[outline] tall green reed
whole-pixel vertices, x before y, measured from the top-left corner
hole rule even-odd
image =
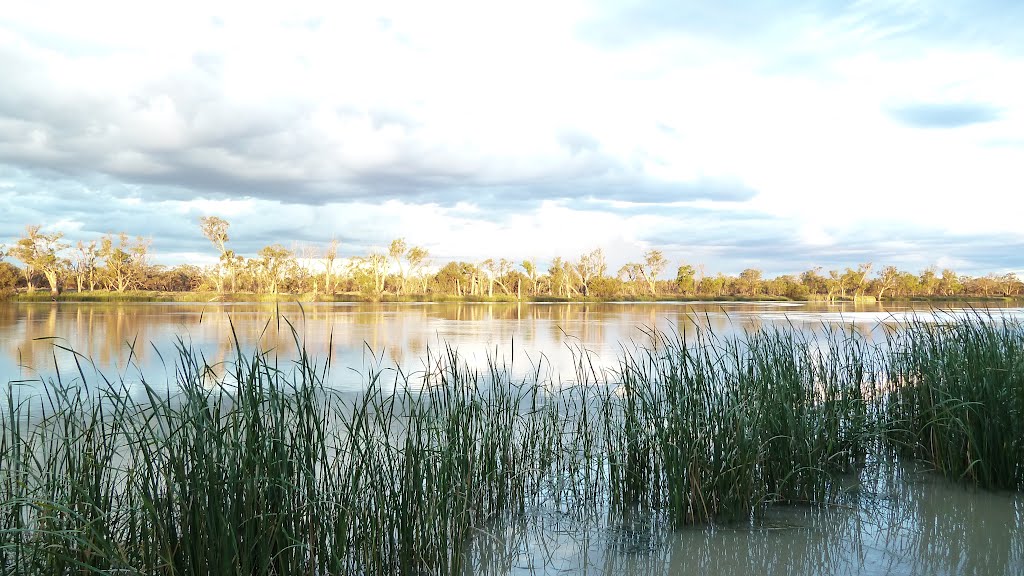
[[[940,313],[936,321],[912,319],[888,331],[886,374],[890,389],[885,403],[888,437],[905,452],[928,462],[945,475],[966,479],[987,488],[1018,488],[1024,485],[1024,323],[1008,317],[995,318],[979,312],[962,317],[949,317]]]
[[[827,499],[837,474],[851,471],[863,460],[872,428],[863,388],[873,382],[868,346],[856,334],[827,330],[818,338],[794,328],[760,330],[725,339],[698,325],[690,337],[686,331],[674,334],[650,333],[653,344],[633,350],[621,363],[621,388],[605,408],[611,496],[614,504],[664,507],[676,525],[744,517],[757,511],[759,504],[777,501],[814,501]]]

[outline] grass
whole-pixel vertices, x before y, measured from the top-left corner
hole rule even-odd
[[[724,339],[703,326],[677,334],[649,333],[647,343],[625,348],[615,373],[598,372],[585,349],[577,349],[575,374],[566,382],[543,380],[541,372],[513,381],[511,368],[492,361],[481,371],[471,369],[453,349],[429,355],[421,372],[383,379],[383,372],[367,371],[364,391],[353,396],[329,387],[330,360],[310,358],[296,335],[297,360],[284,364],[266,353],[237,350],[234,361],[209,367],[202,356],[179,341],[171,382],[88,381],[83,370],[42,382],[8,384],[0,432],[0,566],[4,574],[274,575],[295,574],[455,574],[472,568],[472,546],[533,509],[550,506],[578,518],[612,511],[658,514],[671,526],[751,519],[772,503],[827,503],[835,499],[839,478],[885,452],[882,439],[944,472],[988,487],[1021,487],[1024,392],[1024,331],[1018,322],[977,316],[934,325],[913,321],[893,328],[884,347],[874,348],[858,331],[826,328],[817,336],[793,327],[770,328]]]

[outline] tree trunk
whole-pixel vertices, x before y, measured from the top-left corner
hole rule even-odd
[[[44,274],[49,284],[50,288],[50,292],[53,297],[57,296],[60,292],[59,285],[56,272],[45,272]]]

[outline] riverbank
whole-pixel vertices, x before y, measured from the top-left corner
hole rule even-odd
[[[756,296],[752,297],[732,296],[667,294],[659,296],[592,297],[563,298],[547,296],[525,296],[518,298],[514,295],[499,294],[494,296],[431,294],[419,294],[403,295],[387,294],[372,296],[360,293],[317,294],[307,293],[300,294],[284,293],[275,294],[245,293],[131,291],[122,292],[110,291],[90,291],[84,292],[66,291],[54,296],[49,292],[38,290],[33,292],[8,293],[3,299],[19,302],[185,302],[189,303],[216,302],[376,302],[399,303],[444,303],[448,302],[489,303],[534,302],[538,303],[685,302],[807,302],[860,303],[865,304],[899,302],[932,302],[938,304],[956,302],[1011,303],[1024,302],[1024,296],[957,297],[945,296],[902,298],[888,298],[878,302],[874,299],[837,298],[831,299],[813,298],[796,300],[785,297]]]

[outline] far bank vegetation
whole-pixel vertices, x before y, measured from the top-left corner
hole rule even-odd
[[[111,233],[89,241],[67,242],[63,233],[32,224],[9,245],[0,245],[0,295],[21,294],[20,298],[56,298],[69,291],[65,297],[126,298],[140,292],[170,293],[169,298],[187,298],[187,293],[205,294],[213,298],[246,295],[266,297],[291,296],[307,299],[410,300],[539,300],[772,299],[840,301],[898,299],[1014,298],[1024,294],[1024,283],[1013,273],[973,277],[931,267],[917,273],[865,262],[854,268],[812,268],[800,273],[766,277],[760,269],[748,268],[736,275],[706,273],[704,264],[670,263],[661,250],[651,249],[617,269],[610,268],[600,247],[572,258],[557,257],[543,264],[535,260],[516,261],[501,257],[472,261],[435,261],[427,249],[398,238],[382,249],[347,255],[337,239],[321,245],[268,245],[248,257],[232,249],[229,223],[220,217],[201,217],[199,230],[219,253],[217,263],[206,266],[183,264],[169,267],[152,263],[151,239]]]

